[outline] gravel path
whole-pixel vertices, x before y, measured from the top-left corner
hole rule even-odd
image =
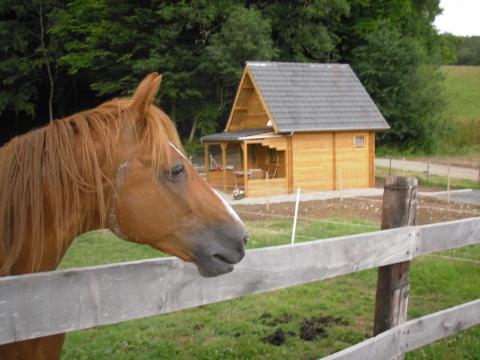
[[[370,197],[371,196],[383,196],[383,188],[366,188],[364,189],[354,189],[339,191],[335,191],[313,192],[309,191],[300,193],[300,201],[326,200],[340,198]],[[450,200],[458,202],[476,205],[480,205],[480,191],[469,189],[464,189],[462,190],[454,190],[450,191]],[[240,200],[233,200],[230,194],[227,194],[220,191],[216,190],[219,195],[232,205],[265,205],[268,200],[264,197],[245,198]],[[280,195],[272,196],[268,199],[270,204],[292,202],[296,202],[296,193],[294,194]],[[442,191],[440,192],[418,192],[418,196],[428,196],[443,200],[447,199],[447,191]]]
[[[462,190],[456,190],[450,192],[450,200],[462,203],[466,203],[476,205],[480,205],[480,191],[476,190],[468,189]],[[427,193],[428,196],[432,196],[439,199],[446,200],[448,196],[446,190],[441,192]]]
[[[451,178],[471,180],[475,181],[479,179],[479,169],[466,168],[462,167],[450,166],[450,174]],[[405,170],[409,171],[422,172],[427,172],[427,163],[418,161],[405,160]],[[435,175],[443,176],[447,176],[447,170],[448,166],[446,165],[435,164],[431,163],[430,166],[430,174]],[[375,158],[375,165],[382,167],[389,168],[390,164],[390,159],[384,158]],[[402,169],[402,160],[392,159],[392,168],[397,169]]]
[[[300,201],[323,200],[345,197],[374,196],[381,196],[383,193],[383,189],[371,188],[367,188],[365,189],[354,189],[339,191],[335,191],[313,192],[309,191],[300,193]],[[225,200],[231,204],[238,205],[253,205],[266,204],[267,199],[264,197],[245,198],[240,200],[233,200],[231,196],[228,194],[217,191]],[[279,195],[269,197],[269,201],[271,204],[275,203],[292,202],[296,201],[296,192],[295,194]]]

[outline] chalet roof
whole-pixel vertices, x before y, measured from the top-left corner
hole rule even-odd
[[[390,128],[373,101],[349,65],[345,64],[282,63],[278,62],[247,62],[247,66],[250,70],[254,81],[270,112],[276,125],[277,132],[306,131],[361,130],[384,130]]]
[[[201,139],[202,142],[229,141],[239,141],[252,136],[262,134],[271,134],[273,129],[264,128],[259,129],[248,129],[236,131],[218,133],[205,136],[204,135]]]

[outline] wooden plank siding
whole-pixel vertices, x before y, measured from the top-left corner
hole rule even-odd
[[[333,167],[333,158],[332,154],[333,140],[333,135],[330,133],[310,133],[306,134],[294,134],[292,137],[293,187],[295,189],[299,187],[303,189],[312,190],[329,190],[333,189],[334,185],[332,177]]]
[[[344,189],[355,188],[365,188],[369,187],[370,183],[369,152],[369,132],[340,132],[336,134],[335,145],[337,176],[337,188],[339,188],[340,174],[342,178],[341,180]],[[365,136],[365,144],[364,148],[355,148],[354,144],[355,136]]]
[[[244,73],[244,75],[242,83],[238,90],[237,96],[232,110],[229,123],[227,125],[227,131],[235,131],[245,129],[265,128],[269,119],[269,116],[264,106],[264,102],[259,95],[251,80],[249,73]]]
[[[249,196],[254,197],[260,197],[286,194],[288,191],[288,182],[286,178],[276,178],[272,179],[258,179],[248,180]]]
[[[293,180],[293,188],[299,187],[309,190],[338,190],[342,184],[343,189],[354,188],[366,188],[374,185],[374,132],[338,132],[336,133],[314,133],[294,134],[292,138]],[[365,136],[365,144],[364,148],[355,148],[355,136]]]
[[[207,174],[207,181],[212,187],[221,188],[223,187],[223,171],[208,171]],[[235,184],[235,174],[231,171],[226,170],[225,174],[226,178],[225,179],[226,184],[228,189],[233,189]]]

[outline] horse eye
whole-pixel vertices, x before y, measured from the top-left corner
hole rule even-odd
[[[173,181],[173,182],[181,180],[184,177],[185,173],[185,168],[183,164],[178,164],[174,166],[167,172],[166,171],[166,176],[169,181]]]

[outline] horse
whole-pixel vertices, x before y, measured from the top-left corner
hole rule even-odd
[[[146,76],[139,84],[132,97],[113,99],[97,107],[50,123],[44,127],[14,138],[0,149],[0,276],[55,270],[76,235],[92,230],[108,228],[122,239],[150,246],[189,262],[193,262],[202,276],[211,277],[229,272],[244,256],[248,235],[246,227],[228,203],[219,196],[194,169],[184,155],[179,138],[173,123],[165,113],[153,103],[161,82],[161,77],[157,72]],[[0,359],[58,359],[64,342],[64,334],[49,336],[0,346]]]

